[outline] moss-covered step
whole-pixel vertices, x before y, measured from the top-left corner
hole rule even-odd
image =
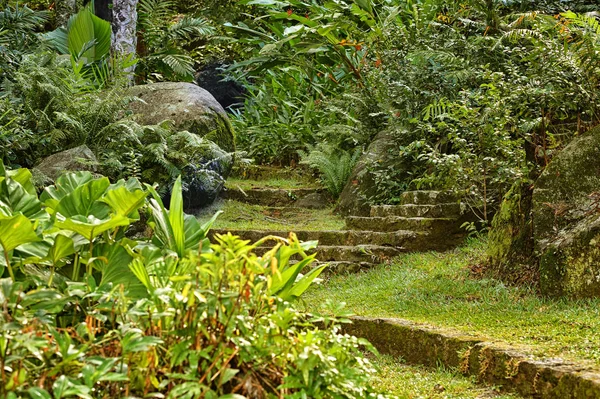
[[[307,252],[310,254],[316,253],[316,259],[320,262],[340,262],[353,263],[358,265],[363,264],[380,264],[386,262],[402,253],[402,249],[394,247],[385,246],[369,245],[341,246],[320,246],[314,250]],[[266,246],[262,247],[258,247],[255,252],[260,255],[272,249],[272,246]]]
[[[432,205],[417,205],[413,204],[399,205],[391,205],[371,206],[370,217],[386,217],[390,216],[409,217],[442,218],[458,218],[466,212],[466,205],[456,202],[453,203],[444,203]]]
[[[401,194],[400,201],[401,206],[410,204],[419,205],[436,205],[436,204],[460,202],[460,197],[454,193],[443,191],[419,190],[415,191],[408,191]]]
[[[380,232],[349,230],[340,230],[338,231],[295,231],[295,233],[301,241],[318,241],[320,245],[336,246],[369,245],[392,246],[397,247],[411,247],[411,243],[419,238],[423,234],[410,231]],[[256,242],[267,236],[273,236],[287,238],[289,235],[289,231],[278,230],[245,230],[223,229],[214,229],[210,231],[209,236],[212,240],[218,234],[226,234],[230,232],[234,235],[238,236],[245,240]]]
[[[267,188],[252,188],[246,189],[229,187],[221,193],[222,198],[242,202],[249,204],[266,206],[271,207],[280,207],[293,206],[313,208],[320,207],[328,201],[326,191],[321,188],[299,188],[289,189]]]
[[[403,358],[406,362],[434,367],[444,366],[458,369],[465,374],[476,376],[480,381],[498,386],[506,390],[514,390],[523,396],[544,399],[591,399],[600,398],[600,371],[587,364],[579,364],[557,359],[539,359],[510,347],[487,341],[468,335],[457,333],[453,331],[421,325],[401,319],[379,319],[356,317],[351,324],[343,325],[343,332],[367,339],[377,348],[380,353]]]
[[[310,172],[302,168],[281,167],[261,165],[250,165],[243,167],[235,168],[233,172],[232,177],[239,179],[255,180],[257,181],[272,180],[276,179],[302,181],[315,181],[315,179]]]
[[[347,228],[353,230],[363,230],[385,232],[389,232],[402,230],[428,232],[434,232],[453,233],[460,230],[460,226],[457,226],[457,220],[454,218],[435,218],[413,217],[410,218],[397,216],[379,217],[357,217],[353,216],[345,219]]]

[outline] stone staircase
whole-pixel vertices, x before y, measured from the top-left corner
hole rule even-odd
[[[326,262],[330,264],[329,271],[338,272],[344,271],[352,272],[386,262],[402,253],[435,250],[441,251],[450,249],[461,243],[465,237],[465,231],[460,227],[468,218],[465,206],[452,194],[435,191],[413,191],[402,194],[400,205],[372,206],[370,217],[359,217],[353,216],[345,218],[345,230],[280,230],[274,231],[267,230],[213,229],[211,235],[231,233],[251,242],[255,242],[268,235],[287,237],[290,231],[294,231],[301,241],[318,241],[319,245],[315,251],[319,262]],[[224,197],[230,200],[266,206],[269,211],[284,214],[298,208],[307,196],[323,195],[322,189],[292,189],[288,190],[258,187],[246,190],[229,189]],[[267,251],[271,247],[257,248],[258,253]]]

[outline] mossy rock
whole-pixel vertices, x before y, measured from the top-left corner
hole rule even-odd
[[[555,239],[546,244],[540,259],[540,285],[543,293],[555,296],[566,296],[579,298],[592,297],[600,297],[600,215],[595,214],[585,218],[575,225],[560,231]]]
[[[504,281],[538,281],[542,293],[549,296],[600,297],[600,156],[600,128],[596,128],[572,141],[561,153],[556,156],[533,185],[533,191],[524,185],[515,186],[506,196],[499,212],[494,219],[489,237],[489,266]]]
[[[518,181],[505,196],[498,212],[494,218],[488,238],[488,268],[498,278],[511,283],[535,283],[538,279],[538,272],[537,261],[534,256],[533,225],[531,214],[533,189],[530,184]]]
[[[540,280],[542,292],[549,295],[566,295],[574,297],[600,296],[600,245],[598,241],[600,233],[600,215],[596,198],[600,190],[600,126],[573,140],[547,167],[535,184],[533,196],[533,212],[535,248],[540,257]]]
[[[136,86],[129,89],[128,94],[143,101],[133,101],[129,106],[135,118],[139,123],[147,125],[156,125],[166,120],[172,120],[177,130],[181,131],[186,130],[212,141],[225,151],[235,152],[235,138],[233,128],[224,109],[209,92],[193,84],[178,82],[168,82]]]
[[[40,161],[33,170],[35,181],[45,185],[51,184],[62,174],[68,172],[85,171],[96,172],[98,161],[92,151],[86,145],[82,145],[77,147],[56,153],[47,157]]]

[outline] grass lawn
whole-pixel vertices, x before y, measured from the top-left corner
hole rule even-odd
[[[308,179],[274,178],[270,178],[263,180],[250,180],[238,178],[229,178],[226,182],[226,187],[235,189],[240,188],[244,190],[255,188],[289,189],[306,188],[316,188],[320,187],[319,183],[314,179]]]
[[[213,226],[214,229],[273,230],[293,231],[304,230],[335,230],[344,229],[344,220],[340,217],[333,214],[333,209],[315,210],[300,208],[273,208],[243,203],[229,200],[217,203],[203,211],[199,218],[203,222],[209,220],[218,209],[223,211]]]
[[[314,286],[304,297],[309,307],[315,309],[329,298],[335,302],[345,302],[349,310],[358,315],[402,318],[426,324],[454,329],[494,341],[504,341],[538,356],[547,357],[560,357],[572,360],[589,360],[600,366],[600,300],[585,300],[551,299],[540,297],[527,288],[508,287],[499,281],[473,275],[471,266],[481,264],[484,258],[485,242],[476,240],[452,252],[444,253],[407,254],[399,257],[390,265],[383,265],[362,274],[334,276],[318,286]]]
[[[520,397],[512,394],[501,394],[491,387],[483,387],[477,384],[473,378],[465,377],[454,371],[443,369],[434,370],[416,366],[409,366],[388,356],[382,356],[373,361],[380,371],[372,384],[384,391],[405,399],[482,399],[486,398],[505,399],[515,399]]]

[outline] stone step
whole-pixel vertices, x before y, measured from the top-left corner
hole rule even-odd
[[[346,227],[351,230],[366,230],[384,232],[402,231],[425,232],[431,233],[444,232],[450,233],[460,229],[460,225],[456,218],[434,218],[412,217],[410,218],[397,216],[379,217],[361,217],[353,216],[346,218]]]
[[[378,264],[383,263],[399,255],[404,252],[402,249],[394,247],[371,245],[355,245],[353,246],[319,246],[314,250],[307,252],[310,254],[316,253],[316,259],[320,262],[344,262],[348,264],[352,263],[357,264]],[[254,253],[261,255],[272,249],[272,246],[257,247]]]
[[[311,208],[311,203],[315,202],[320,204],[329,199],[325,189],[319,188],[308,188],[286,189],[264,188],[253,188],[244,190],[240,188],[228,188],[222,191],[221,197],[225,199],[233,200],[254,205],[259,205],[271,207],[291,207],[289,206],[304,207],[303,203],[307,204],[306,207]]]
[[[459,218],[466,210],[466,205],[456,202],[454,203],[445,203],[433,205],[417,205],[413,204],[399,205],[390,205],[372,206],[370,214],[371,217],[382,217],[395,216],[411,218],[415,217],[436,218]]]
[[[294,231],[300,241],[319,241],[320,245],[334,246],[369,245],[373,245],[401,247],[405,247],[414,250],[413,244],[417,242],[422,234],[409,231],[379,232],[369,231],[348,230],[332,231]],[[209,234],[209,238],[213,238],[217,234],[225,234],[229,232],[244,239],[252,242],[256,242],[264,237],[269,235],[287,238],[290,231],[245,230],[219,229],[212,229]]]
[[[445,191],[418,190],[416,191],[408,191],[401,194],[400,201],[401,206],[410,204],[419,205],[435,205],[445,203],[460,202],[460,197],[453,193]]]

